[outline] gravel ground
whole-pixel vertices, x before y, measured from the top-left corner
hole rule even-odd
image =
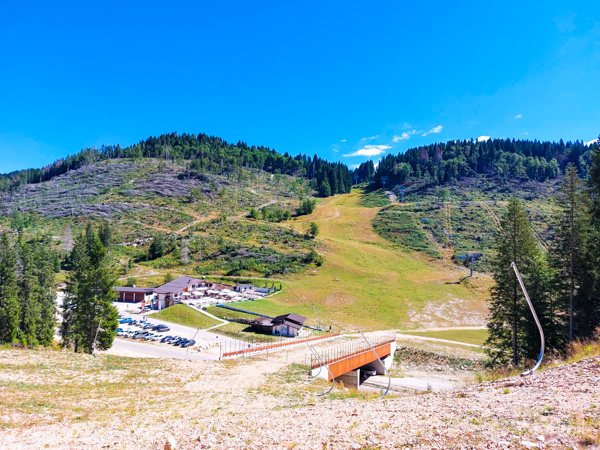
[[[93,409],[84,420],[67,416],[59,419],[44,420],[48,414],[44,408],[37,408],[34,413],[24,409],[27,392],[12,388],[19,383],[9,380],[28,378],[39,385],[47,378],[34,371],[21,369],[9,364],[16,359],[27,360],[28,367],[41,367],[39,362],[24,352],[0,351],[0,448],[151,448],[248,448],[255,449],[274,448],[341,449],[414,447],[421,448],[600,448],[600,357],[548,369],[528,378],[518,377],[479,384],[443,393],[391,398],[382,401],[354,396],[338,388],[342,394],[324,399],[304,390],[305,377],[274,376],[285,372],[287,365],[283,357],[221,363],[211,362],[193,363],[178,361],[161,361],[162,366],[152,368],[151,377],[162,377],[161,381],[188,379],[165,388],[151,382],[130,392],[140,411],[124,414],[120,411],[106,417]],[[100,390],[93,384],[103,375],[118,382],[117,369],[111,373],[101,370],[95,375],[87,375],[86,393]],[[64,403],[67,408],[88,407],[89,398],[76,391],[72,401]],[[60,356],[63,371],[54,376],[66,377],[72,356]],[[135,374],[146,383],[141,366],[123,373],[124,380]],[[99,395],[94,401],[99,403],[124,401],[115,394],[114,398]],[[72,375],[76,376],[82,362],[77,361]],[[103,360],[86,358],[90,366]],[[44,355],[37,352],[34,357],[43,360]]]

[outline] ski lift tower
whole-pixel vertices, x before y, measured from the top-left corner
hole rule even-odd
[[[401,196],[401,203],[404,203],[404,192],[406,188],[405,186],[397,186],[398,191]]]
[[[473,277],[474,261],[475,261],[481,258],[482,254],[477,252],[467,252],[466,254],[460,255],[457,257],[460,259],[465,259],[470,258],[471,262],[470,267],[470,277]]]
[[[383,187],[384,191],[385,190],[385,186],[387,181],[387,176],[383,176],[382,175],[381,180]]]

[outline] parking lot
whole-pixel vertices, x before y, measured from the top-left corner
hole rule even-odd
[[[154,357],[184,359],[217,359],[219,355],[219,343],[233,341],[234,339],[210,332],[195,329],[190,327],[150,318],[143,314],[126,313],[125,305],[120,304],[120,321],[125,321],[119,324],[120,330],[109,353],[142,357]],[[162,325],[162,329],[150,329]],[[196,341],[190,345],[191,340]],[[172,337],[167,342],[168,336]]]

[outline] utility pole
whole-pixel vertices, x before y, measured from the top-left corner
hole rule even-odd
[[[318,327],[317,327],[319,331],[322,330],[321,322],[315,307],[313,303],[312,307],[317,317],[318,321]]]

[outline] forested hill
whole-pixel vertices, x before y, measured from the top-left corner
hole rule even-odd
[[[414,179],[426,179],[431,185],[442,184],[481,174],[495,177],[499,180],[513,178],[542,181],[558,177],[568,164],[572,163],[578,168],[580,175],[586,178],[590,164],[591,148],[579,141],[564,143],[561,139],[559,142],[500,139],[492,139],[482,142],[472,140],[452,141],[413,148],[395,155],[389,154],[382,159],[376,169],[371,161],[361,164],[353,173],[355,182],[373,180],[380,185],[384,176],[388,185],[403,183],[410,177]]]
[[[74,155],[62,158],[43,168],[22,170],[0,175],[0,191],[14,190],[22,185],[42,182],[97,161],[124,158],[159,158],[180,162],[185,162],[192,175],[233,173],[243,168],[255,168],[269,172],[303,177],[313,181],[313,186],[322,196],[326,196],[349,192],[352,184],[352,175],[345,164],[329,162],[316,156],[300,155],[293,157],[287,153],[282,154],[272,149],[262,146],[250,146],[243,142],[230,144],[220,138],[203,134],[185,134],[171,133],[155,137],[151,137],[134,145],[124,148],[118,146],[103,146],[99,148],[87,148]]]

